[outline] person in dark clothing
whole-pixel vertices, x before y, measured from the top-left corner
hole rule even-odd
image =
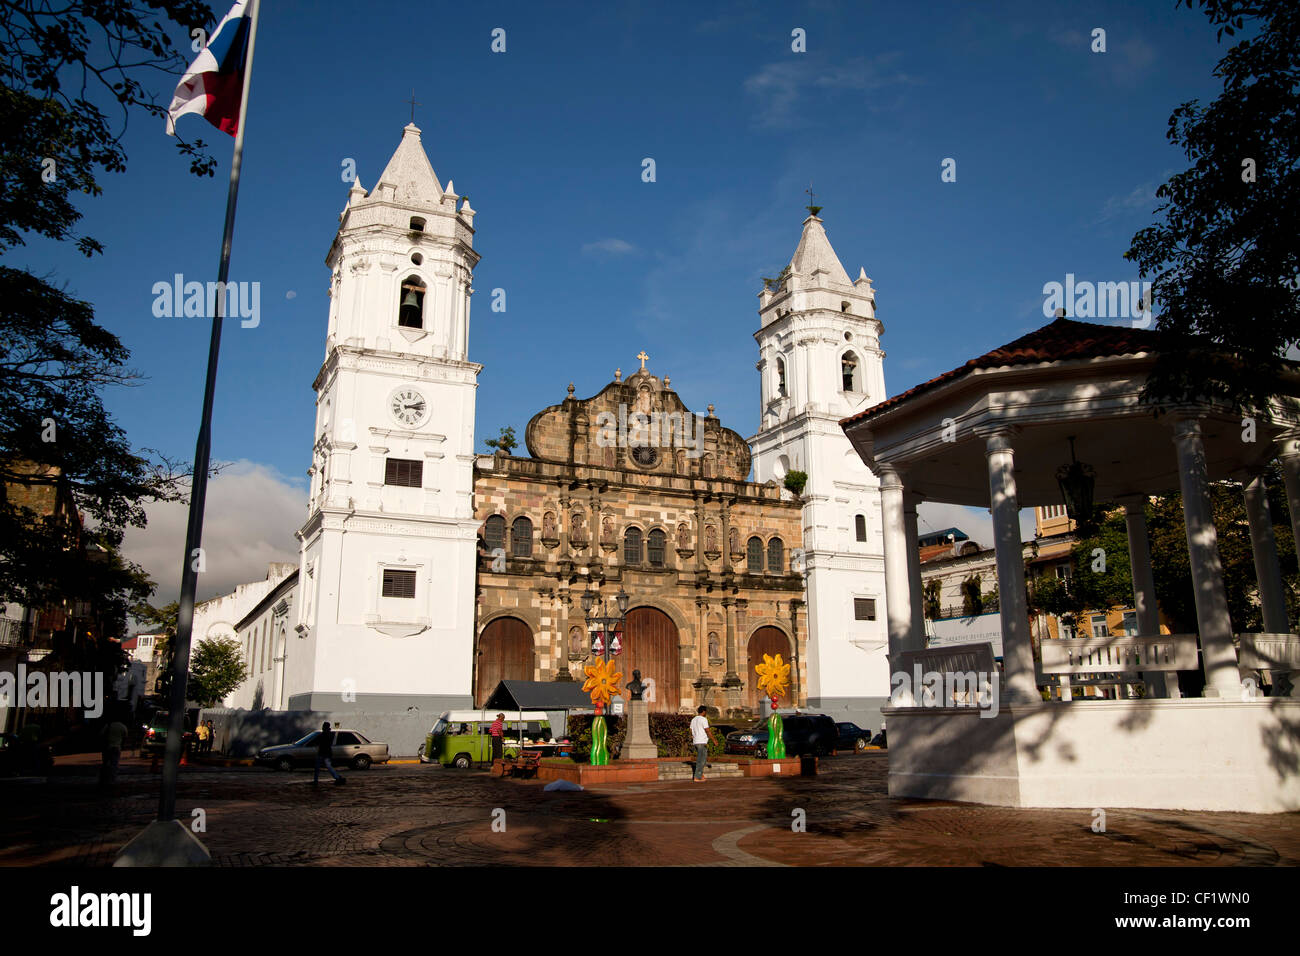
[[[313,784],[317,784],[319,780],[319,775],[322,765],[328,770],[334,780],[335,784],[344,784],[346,779],[334,769],[331,762],[333,742],[335,736],[328,721],[325,721],[317,738],[317,752]]]

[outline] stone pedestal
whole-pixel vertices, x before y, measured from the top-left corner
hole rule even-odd
[[[630,700],[627,704],[627,730],[620,754],[620,759],[653,759],[657,757],[657,747],[650,735],[648,716],[648,703],[643,700]]]

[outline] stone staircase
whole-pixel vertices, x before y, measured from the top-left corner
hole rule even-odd
[[[693,773],[694,761],[684,760],[680,762],[661,761],[658,770],[658,779],[662,781],[691,780]],[[742,778],[743,774],[739,765],[732,763],[715,762],[709,764],[704,772],[707,779],[731,778]]]

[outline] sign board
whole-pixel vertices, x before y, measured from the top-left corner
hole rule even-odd
[[[615,697],[611,703],[611,714],[616,716],[624,714],[624,702],[622,698]]]
[[[967,644],[992,643],[995,658],[1001,658],[1003,654],[1000,613],[992,613],[969,617],[953,618],[926,621],[927,637],[927,648],[934,648]]]

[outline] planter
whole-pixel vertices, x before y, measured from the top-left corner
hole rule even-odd
[[[739,756],[724,756],[712,759],[716,762],[726,762],[739,764],[743,775],[748,777],[771,776],[775,775],[797,777],[801,773],[800,757],[786,758],[778,760],[763,758]]]

